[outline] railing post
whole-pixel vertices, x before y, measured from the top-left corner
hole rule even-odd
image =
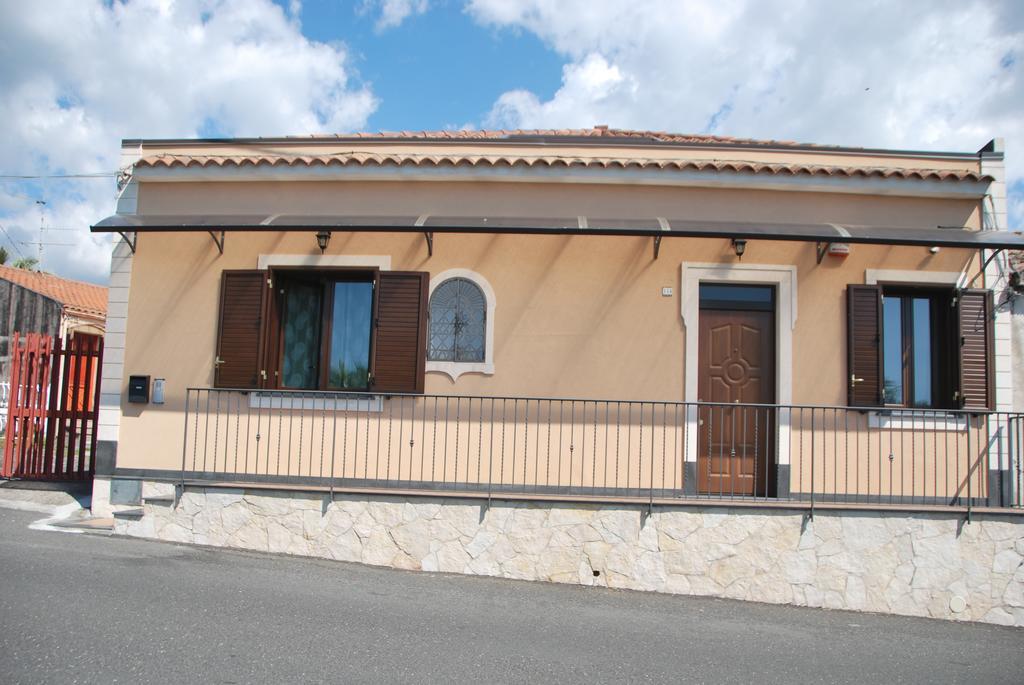
[[[1008,488],[1008,507],[1012,508],[1020,505],[1020,495],[1019,480],[1021,455],[1017,443],[1021,439],[1018,437],[1019,429],[1015,431],[1015,423],[1018,418],[1012,415],[1008,415],[1007,420],[1009,440],[1008,445],[1008,476],[1010,480]]]
[[[181,474],[179,488],[175,498],[175,509],[184,493],[185,474],[187,447],[188,425],[189,414],[190,410],[191,388],[186,388],[185,409],[185,415],[182,450],[182,461]]]
[[[968,524],[971,523],[972,505],[971,499],[972,495],[971,483],[972,475],[971,463],[972,458],[971,443],[971,414],[965,415],[966,429],[966,434],[968,461],[966,472],[967,476],[967,511],[966,520]]]
[[[495,399],[491,397],[491,414],[489,434],[490,445],[489,450],[488,488],[487,495],[487,509],[489,510],[491,506],[492,489],[494,480],[493,469],[494,418]],[[502,441],[504,436],[504,431],[502,434]],[[503,423],[504,426],[504,418]]]
[[[655,461],[655,436],[656,406],[652,402],[651,424],[651,436],[650,440],[651,446],[650,474],[649,479],[650,486],[649,491],[649,497],[648,518],[653,514],[653,501]]]
[[[816,420],[815,412],[812,406],[811,413],[811,426],[810,475],[810,502],[809,519],[813,521],[815,498],[814,500],[815,478],[815,456],[816,434],[815,426]]]
[[[331,456],[331,470],[329,490],[330,498],[330,502],[334,503],[335,475],[336,445],[337,427],[338,395],[336,393],[333,397],[332,433]],[[326,410],[326,401],[325,403],[325,412]]]

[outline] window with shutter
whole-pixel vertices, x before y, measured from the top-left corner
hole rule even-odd
[[[958,398],[962,407],[966,409],[993,409],[995,404],[994,391],[994,353],[993,296],[989,290],[962,290],[957,295],[957,312],[959,339],[959,379]]]
[[[848,306],[849,404],[853,406],[883,406],[920,408],[987,408],[993,406],[991,294],[986,291],[955,291],[949,288],[899,284],[895,285],[848,285]]]
[[[222,275],[220,315],[218,330],[217,354],[215,361],[214,386],[222,388],[261,388],[263,350],[262,346],[267,286],[267,272],[255,270],[225,270]]]
[[[282,268],[266,271],[225,272],[221,300],[221,332],[218,342],[217,387],[272,388],[358,392],[423,392],[426,339],[426,291],[429,274],[417,272],[381,272],[358,270]]]

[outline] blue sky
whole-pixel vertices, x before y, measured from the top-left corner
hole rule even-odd
[[[499,95],[508,90],[525,89],[550,98],[560,85],[563,60],[533,34],[519,30],[480,27],[457,2],[438,3],[425,13],[409,16],[398,27],[377,30],[378,13],[362,9],[363,3],[305,1],[300,14],[304,36],[323,42],[345,40],[360,79],[369,84],[380,100],[379,108],[371,114],[366,125],[370,130],[445,129],[479,124]],[[278,4],[287,9],[289,2],[278,0]]]
[[[856,3],[822,0],[203,0],[49,0],[42,4],[0,0],[0,196],[0,243],[14,256],[35,256],[42,222],[45,270],[102,284],[108,278],[110,238],[88,234],[87,225],[113,212],[121,138],[257,136],[411,129],[618,127],[900,149],[976,151],[996,135],[1006,139],[1011,227],[1024,224],[1024,89],[1021,79],[1024,47],[1024,4],[1016,0],[906,0],[890,3]]]

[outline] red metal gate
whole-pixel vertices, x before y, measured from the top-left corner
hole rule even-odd
[[[15,332],[11,341],[11,373],[7,428],[0,477],[63,480],[92,478],[94,466],[92,457],[96,448],[103,338],[97,336],[69,334],[65,341],[37,333],[20,334]]]

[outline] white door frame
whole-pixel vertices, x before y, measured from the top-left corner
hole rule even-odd
[[[794,265],[699,263],[683,262],[681,266],[681,283],[680,290],[681,312],[685,328],[684,400],[690,404],[698,401],[699,299],[700,283],[744,283],[776,286],[775,324],[776,334],[776,402],[783,405],[792,404],[793,376],[793,332],[797,318],[797,269]],[[697,412],[694,406],[687,411],[685,461],[696,464],[698,451]],[[778,450],[776,464],[789,465],[790,429],[791,416],[779,412]]]

